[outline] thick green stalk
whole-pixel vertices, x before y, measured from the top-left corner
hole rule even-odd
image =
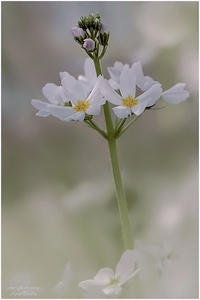
[[[104,111],[104,115],[106,124],[107,132],[107,137],[110,155],[113,175],[114,180],[115,184],[117,200],[118,204],[120,218],[124,242],[126,249],[131,249],[133,248],[132,237],[131,229],[129,221],[128,211],[126,198],[122,182],[117,152],[116,140],[115,136],[115,132],[112,121],[109,104],[110,103],[106,102],[103,107]],[[102,74],[99,60],[98,58],[94,58],[94,62],[96,70],[97,76],[101,75]]]
[[[128,211],[126,198],[122,182],[118,159],[116,141],[117,140],[113,138],[109,140],[108,141],[109,149],[110,153],[112,168],[113,175],[115,184],[117,200],[121,222],[123,236],[126,249],[132,249],[133,247],[132,238],[132,234],[130,225],[129,220]]]

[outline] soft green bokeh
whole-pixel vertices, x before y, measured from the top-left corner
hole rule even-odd
[[[59,85],[59,71],[67,71],[75,77],[83,73],[83,64],[87,54],[74,42],[70,32],[71,27],[76,25],[80,16],[98,12],[109,29],[111,34],[108,50],[102,62],[105,77],[109,77],[105,67],[110,66],[117,60],[131,64],[137,60],[142,60],[145,73],[162,83],[165,90],[178,82],[185,82],[191,96],[187,101],[175,106],[160,102],[160,106],[166,105],[164,109],[147,111],[118,141],[119,156],[123,179],[126,190],[134,241],[141,240],[151,244],[169,241],[179,258],[173,268],[173,272],[169,270],[161,285],[155,287],[147,281],[145,287],[140,289],[136,281],[126,297],[151,298],[198,298],[198,114],[198,2],[141,2],[2,2],[2,202],[2,296],[10,298],[9,286],[40,286],[40,292],[35,298],[47,297],[58,298],[51,289],[60,281],[66,264],[70,261],[74,269],[74,277],[70,292],[62,296],[66,298],[87,298],[87,293],[77,288],[77,282],[94,277],[98,269],[106,266],[114,268],[124,250],[106,142],[96,133],[81,123],[64,123],[53,117],[41,118],[35,116],[36,111],[29,102],[34,98],[44,100],[41,89],[48,81]],[[96,120],[103,125],[103,116],[97,116]]]

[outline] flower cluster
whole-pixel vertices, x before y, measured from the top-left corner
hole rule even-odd
[[[78,43],[85,49],[87,53],[91,56],[90,52],[94,52],[94,53],[98,58],[99,45],[103,46],[103,50],[101,56],[100,54],[101,58],[104,55],[106,47],[108,44],[109,37],[109,33],[105,24],[101,22],[100,16],[99,14],[93,15],[95,14],[92,14],[87,17],[81,17],[80,22],[79,20],[78,25],[72,28],[72,35],[73,35],[76,42]]]
[[[120,259],[115,268],[115,272],[109,268],[103,268],[99,270],[93,279],[86,280],[79,282],[79,287],[87,291],[102,292],[106,295],[118,295],[122,292],[124,285],[129,281],[131,285],[131,279],[135,277],[138,274],[141,284],[145,277],[149,279],[149,276],[152,276],[161,280],[162,280],[162,275],[165,273],[167,266],[172,265],[176,257],[174,253],[170,244],[166,242],[162,245],[154,244],[145,244],[140,241],[135,241],[135,246],[133,250],[126,250],[122,255]]]
[[[161,84],[150,77],[143,74],[142,66],[141,62],[134,63],[131,67],[127,64],[123,65],[121,62],[116,62],[113,67],[108,67],[108,71],[110,75],[110,80],[105,79],[101,76],[97,77],[93,63],[91,59],[87,58],[85,62],[85,74],[79,76],[77,80],[67,72],[60,72],[61,85],[57,86],[52,83],[47,83],[42,90],[49,103],[34,99],[32,101],[32,105],[40,111],[36,115],[46,117],[52,115],[64,121],[83,121],[91,118],[100,113],[101,107],[107,101],[115,105],[113,109],[114,114],[120,119],[126,118],[134,114],[137,116],[142,114],[144,110],[155,105],[156,101],[160,98],[170,103],[175,104],[185,100],[189,97],[189,92],[184,89],[185,83],[179,83],[167,90],[163,92]],[[138,95],[135,94],[138,88],[142,92]]]
[[[64,121],[81,121],[86,120],[91,117],[100,113],[101,106],[105,103],[105,99],[100,91],[100,85],[103,79],[102,76],[96,77],[95,82],[87,81],[87,76],[77,80],[67,72],[60,72],[61,86],[57,86],[52,83],[47,83],[42,90],[44,95],[50,103],[45,102],[35,99],[32,100],[32,105],[40,111],[36,115],[45,117],[51,115],[56,117]]]

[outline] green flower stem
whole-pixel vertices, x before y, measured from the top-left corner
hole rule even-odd
[[[115,135],[116,139],[118,139],[131,125],[143,114],[140,115],[135,117],[130,123],[123,127],[123,128],[119,133]]]
[[[107,137],[110,155],[113,175],[114,180],[115,184],[117,200],[118,204],[120,218],[124,242],[126,249],[133,249],[132,234],[131,229],[129,221],[128,211],[126,198],[122,182],[117,152],[117,147],[116,143],[115,132],[110,112],[110,109],[108,101],[103,106],[106,125],[107,131]],[[102,73],[99,60],[97,57],[94,60],[97,76],[101,75]]]
[[[132,234],[129,219],[128,212],[127,203],[125,194],[122,182],[118,159],[117,151],[116,140],[115,138],[108,140],[111,162],[113,175],[115,184],[117,200],[121,222],[123,237],[126,249],[133,249]]]
[[[104,46],[101,54],[99,57],[99,60],[103,57],[107,49],[107,46]]]
[[[121,121],[120,122],[116,128],[115,129],[115,137],[119,136],[118,135],[121,131],[123,127],[123,126],[127,120],[127,118],[123,118],[125,119],[121,119],[123,120]]]
[[[107,135],[107,133],[105,131],[98,127],[98,125],[91,120],[85,120],[85,123],[89,125],[91,127],[97,131],[106,139],[108,138]]]

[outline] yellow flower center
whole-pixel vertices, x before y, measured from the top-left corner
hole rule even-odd
[[[123,105],[130,108],[138,104],[138,99],[134,98],[130,95],[126,96],[128,97],[122,99],[122,101]]]
[[[119,276],[115,278],[111,278],[109,284],[112,285],[117,285],[120,281],[120,277]]]
[[[81,111],[79,112],[84,112],[88,109],[90,102],[89,104],[89,100],[83,100],[85,101],[79,100],[78,101],[75,107],[74,108],[75,111],[77,112]]]

